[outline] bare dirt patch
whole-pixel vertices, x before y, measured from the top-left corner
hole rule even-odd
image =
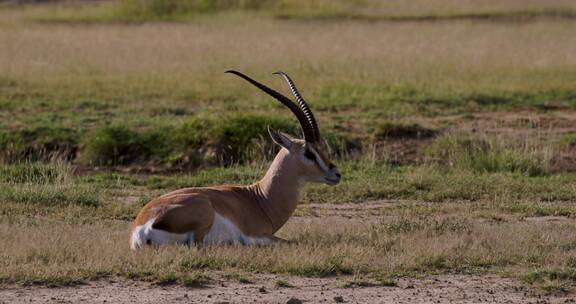
[[[216,282],[204,288],[190,288],[179,286],[161,286],[149,283],[129,281],[100,281],[72,288],[20,287],[10,287],[0,290],[0,303],[175,303],[287,303],[289,299],[295,298],[305,303],[333,303],[338,302],[351,303],[576,303],[576,297],[570,294],[548,295],[537,294],[527,289],[520,283],[509,279],[492,276],[452,275],[433,276],[422,279],[400,279],[395,287],[387,287],[379,286],[350,288],[344,286],[353,279],[349,277],[327,278],[307,278],[266,275],[261,275],[253,279],[251,284],[224,281]],[[292,287],[276,287],[275,282],[280,279],[288,282]]]

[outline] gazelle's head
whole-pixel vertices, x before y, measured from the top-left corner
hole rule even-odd
[[[331,185],[335,185],[339,183],[341,175],[338,169],[330,160],[324,151],[317,123],[313,114],[307,104],[301,96],[295,85],[288,75],[282,72],[273,73],[283,77],[287,82],[297,102],[296,104],[280,93],[268,87],[237,71],[227,71],[227,73],[231,73],[239,76],[276,99],[289,108],[297,118],[303,131],[303,139],[294,138],[284,133],[269,128],[268,131],[273,141],[285,149],[285,159],[287,163],[292,169],[297,170],[298,175],[308,181],[318,182]]]

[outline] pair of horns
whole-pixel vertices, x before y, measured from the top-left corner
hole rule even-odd
[[[225,73],[232,73],[244,79],[288,107],[297,118],[301,126],[306,142],[316,143],[320,141],[320,133],[314,116],[307,104],[300,94],[294,83],[288,75],[281,71],[273,73],[283,77],[289,85],[290,89],[296,100],[297,104],[285,96],[278,92],[237,71],[230,70]]]

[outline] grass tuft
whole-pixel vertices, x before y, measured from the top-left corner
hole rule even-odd
[[[11,202],[26,204],[36,204],[46,206],[60,206],[71,205],[96,206],[100,203],[99,193],[95,188],[88,185],[77,185],[64,183],[62,184],[41,184],[37,185],[33,184],[28,184],[14,185],[4,184],[0,185],[0,200]]]
[[[342,257],[336,256],[332,256],[324,260],[319,262],[311,263],[299,263],[296,265],[287,265],[286,268],[279,269],[278,272],[284,272],[296,275],[308,277],[323,277],[347,274],[352,274],[353,270],[349,267],[345,265]]]
[[[293,286],[288,281],[281,279],[279,279],[275,281],[274,285],[278,288],[292,288]]]
[[[560,143],[565,146],[570,147],[575,147],[576,145],[576,133],[568,133],[570,134],[566,134],[560,139]]]
[[[503,172],[507,172],[524,174],[530,176],[539,176],[547,174],[548,170],[548,165],[547,160],[536,154],[536,151],[526,153],[514,147],[510,147],[501,142],[494,140],[489,141],[470,137],[455,137],[451,135],[447,135],[440,138],[427,148],[426,153],[431,160],[449,167],[466,170],[472,170],[479,173],[486,172],[490,173]]]
[[[25,163],[2,166],[0,168],[0,183],[7,183],[18,184],[21,183],[48,184],[66,181],[73,174],[73,170],[69,163],[57,162],[52,164],[40,163]]]
[[[525,275],[524,279],[527,283],[531,283],[541,282],[546,279],[551,280],[573,281],[576,282],[576,268],[565,268],[567,269],[547,270],[538,270],[530,272]]]
[[[19,164],[4,166],[0,167],[0,201],[7,202],[48,206],[59,206],[72,205],[89,206],[93,207],[98,205],[100,201],[99,190],[97,186],[89,184],[78,184],[73,175],[73,169],[69,164],[56,162],[52,164],[33,163],[31,164]]]
[[[210,282],[210,278],[202,274],[198,273],[188,273],[184,274],[180,273],[173,273],[169,272],[160,276],[156,279],[156,283],[160,285],[169,285],[180,284],[187,287],[196,287],[194,288],[203,287]]]

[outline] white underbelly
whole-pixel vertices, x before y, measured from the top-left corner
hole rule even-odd
[[[233,223],[229,220],[216,213],[212,227],[204,239],[203,244],[208,245],[223,244],[236,243],[244,245],[265,245],[271,242],[269,238],[265,237],[255,237],[246,235]]]
[[[203,243],[205,245],[235,244],[248,245],[266,245],[272,243],[269,237],[255,237],[246,235],[233,223],[229,220],[216,213],[211,228],[204,238]],[[171,244],[181,244],[194,245],[194,232],[190,232],[181,234],[167,232],[162,230],[152,228],[155,217],[144,224],[135,228],[131,236],[131,248],[134,250],[147,245],[161,246]]]

